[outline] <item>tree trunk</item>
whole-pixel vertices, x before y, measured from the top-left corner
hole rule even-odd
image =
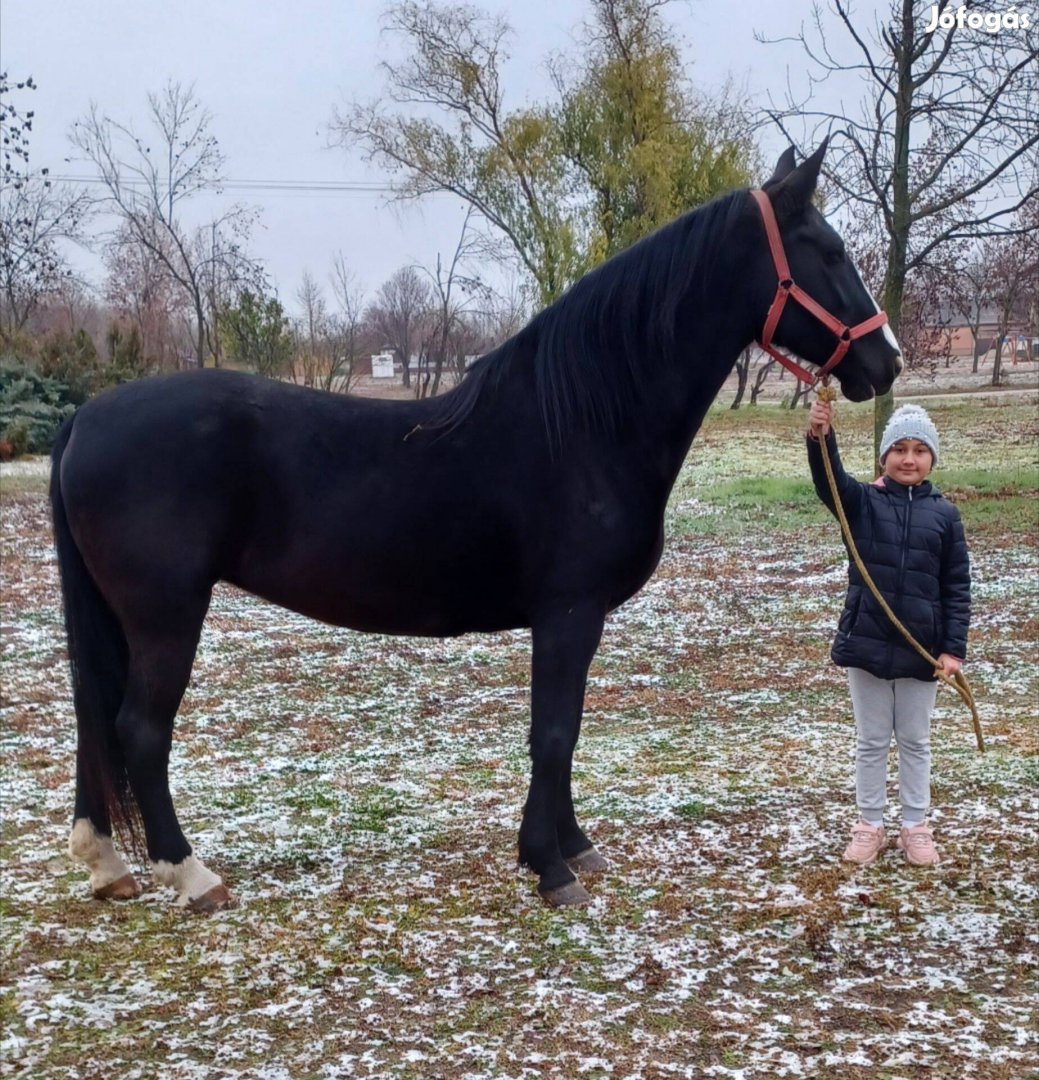
[[[902,251],[901,269],[893,268],[889,269],[884,291],[884,309],[888,315],[889,323],[893,334],[898,338],[905,273],[904,247]],[[883,432],[894,410],[894,392],[893,388],[884,394],[876,396],[874,410],[874,445],[875,477],[879,476],[881,471],[879,464],[880,446]]]
[[[906,273],[906,264],[910,229],[909,164],[911,114],[913,92],[913,49],[915,34],[913,0],[902,0],[901,39],[898,44],[895,57],[898,73],[896,93],[894,134],[894,159],[892,177],[892,225],[883,293],[883,303],[892,331],[897,338],[900,328]],[[893,390],[875,398],[874,423],[875,476],[880,476],[879,455],[882,433],[894,409],[894,394]]]
[[[196,361],[199,368],[205,368],[205,327],[204,316],[200,306],[196,303],[196,317],[197,323],[196,346]]]
[[[760,368],[757,374],[753,385],[751,389],[751,395],[750,406],[756,406],[758,397],[766,380],[768,374],[775,362],[774,359],[770,359]]]
[[[796,379],[794,391],[789,406],[791,410],[797,409],[799,402],[806,408],[810,406],[809,393],[811,385]]]
[[[1000,326],[994,345],[994,355],[993,370],[991,384],[994,388],[1000,386],[1002,372],[1003,339],[1004,337],[1003,328]]]
[[[213,331],[211,339],[211,350],[214,361],[214,367],[218,368],[222,367],[222,348],[220,330],[218,320],[217,309],[215,303],[211,308],[213,315],[212,321],[213,325]]]
[[[735,397],[730,407],[734,410],[739,409],[746,390],[749,375],[750,361],[750,349],[744,351],[738,359],[735,366],[738,380],[738,385]]]

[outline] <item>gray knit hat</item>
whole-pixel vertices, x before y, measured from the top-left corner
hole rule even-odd
[[[933,464],[937,466],[939,455],[939,436],[934,424],[925,410],[918,405],[906,404],[895,410],[891,416],[883,432],[880,447],[880,460],[882,464],[886,454],[895,443],[904,439],[914,439],[926,444],[933,454]]]

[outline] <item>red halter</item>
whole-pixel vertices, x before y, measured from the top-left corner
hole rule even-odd
[[[759,342],[759,346],[802,381],[812,384],[826,377],[845,355],[853,341],[884,325],[888,321],[885,312],[880,312],[850,328],[823,308],[792,280],[771,200],[763,190],[757,189],[750,192],[760,209],[779,283],[775,297],[769,310]],[[772,338],[786,304],[790,298],[799,303],[829,329],[839,340],[833,353],[815,375],[772,346]]]

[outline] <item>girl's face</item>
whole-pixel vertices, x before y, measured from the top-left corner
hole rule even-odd
[[[931,471],[933,466],[933,455],[926,444],[915,439],[907,438],[894,443],[885,456],[883,464],[884,475],[904,485],[915,485],[921,483]]]

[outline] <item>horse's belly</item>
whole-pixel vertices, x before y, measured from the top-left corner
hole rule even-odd
[[[486,632],[517,628],[528,624],[518,605],[503,603],[459,604],[456,600],[426,595],[399,596],[390,593],[376,594],[370,590],[346,592],[326,587],[319,590],[289,588],[284,580],[272,584],[246,580],[232,582],[266,600],[320,621],[362,632],[392,635],[451,637],[471,632]]]
[[[346,545],[344,552],[333,554],[319,545],[310,544],[282,559],[269,560],[246,552],[237,567],[222,576],[230,582],[265,599],[321,621],[364,632],[422,636],[455,636],[466,632],[500,630],[527,625],[516,569],[484,560],[458,559],[439,549],[416,552],[407,545],[389,545],[374,551]]]

